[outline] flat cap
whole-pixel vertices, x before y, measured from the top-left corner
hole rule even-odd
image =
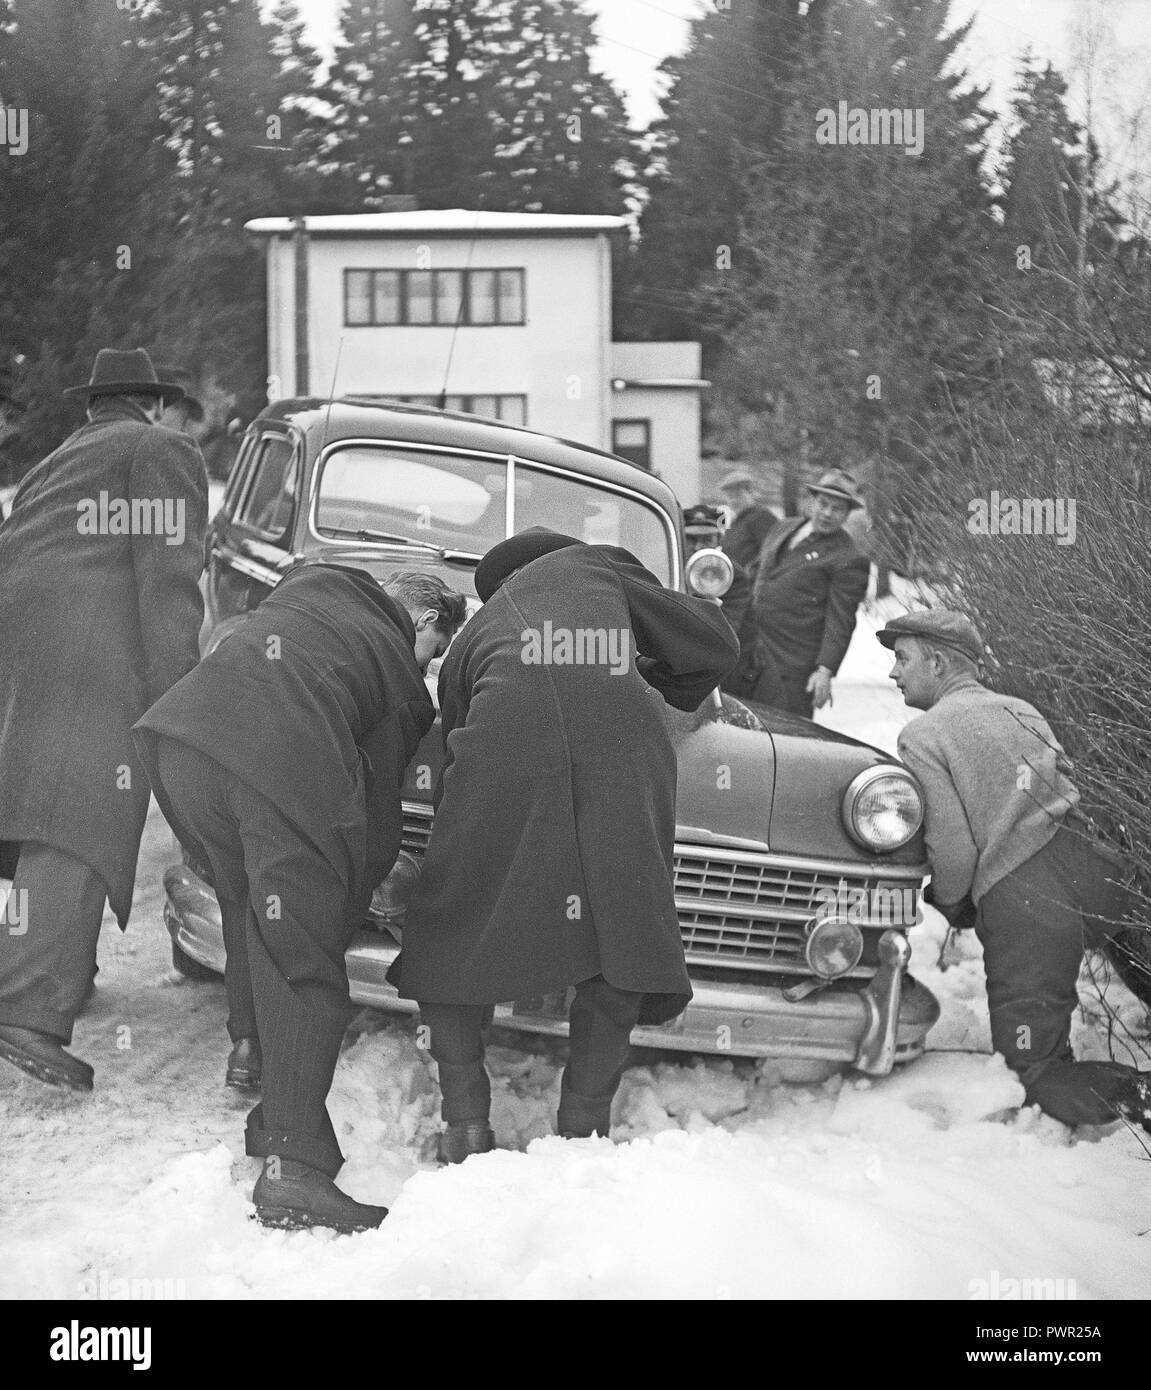
[[[891,650],[899,637],[919,637],[936,644],[954,649],[976,662],[984,659],[984,642],[978,630],[970,619],[956,610],[939,608],[910,612],[893,620],[876,634],[881,644]]]
[[[721,492],[744,486],[757,487],[757,480],[753,474],[745,469],[735,469],[724,476],[718,485]]]

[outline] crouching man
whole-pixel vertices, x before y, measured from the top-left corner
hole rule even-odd
[[[1071,767],[1045,719],[1026,701],[987,690],[978,679],[984,646],[977,628],[959,612],[939,609],[899,617],[876,635],[896,655],[891,674],[909,706],[927,712],[907,725],[899,737],[898,753],[921,782],[926,802],[925,835],[933,874],[928,897],[954,927],[974,927],[983,947],[993,1044],[1022,1082],[1027,1100],[1067,1125],[1102,1124],[1124,1117],[1151,1129],[1151,1089],[1137,1070],[1114,1062],[1074,1061],[1069,1042],[1071,1018],[1078,1001],[1076,984],[1085,949],[1098,945],[1121,924],[1128,902],[1115,857],[1100,851],[1077,807],[1079,793],[1067,775]]]
[[[605,1134],[636,1022],[662,1023],[683,1010],[691,996],[673,893],[676,763],[660,700],[693,712],[738,658],[737,638],[717,605],[668,590],[629,553],[534,527],[492,548],[476,568],[476,589],[483,603],[444,662],[439,687],[445,760],[423,872],[408,909],[397,979],[401,996],[418,1000],[444,1099],[440,1159],[455,1162],[493,1147],[482,1031],[494,1003],[576,988],[570,1015],[570,1058],[562,1080],[558,1128],[567,1137]]]
[[[466,600],[433,577],[413,572],[394,575],[382,588],[368,573],[347,567],[310,564],[293,569],[240,626],[147,712],[134,729],[158,802],[184,847],[210,869],[220,904],[226,950],[230,1034],[237,1045],[229,1062],[262,1073],[262,1100],[247,1117],[246,1152],[267,1161],[254,1191],[257,1218],[265,1225],[296,1228],[319,1225],[350,1233],[379,1225],[388,1211],[353,1201],[332,1181],[344,1161],[325,1105],[343,1035],[353,1014],[343,952],[362,921],[374,887],[388,873],[400,849],[402,818],[400,790],[405,768],[435,717],[422,672],[444,651],[466,614]]]

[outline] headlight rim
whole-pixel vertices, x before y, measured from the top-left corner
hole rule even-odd
[[[689,593],[696,597],[702,597],[721,600],[729,593],[735,577],[734,565],[729,556],[718,547],[708,547],[699,550],[687,557],[684,568],[685,583]],[[693,570],[698,569],[703,562],[721,560],[727,569],[727,581],[722,591],[703,595],[695,586],[692,579]]]
[[[891,854],[909,844],[922,829],[925,809],[923,793],[917,781],[909,770],[896,763],[880,763],[865,769],[856,775],[845,790],[841,805],[841,817],[848,834],[856,844],[873,854]],[[917,812],[912,828],[905,837],[897,842],[880,846],[862,834],[856,823],[855,811],[862,794],[876,781],[884,778],[894,778],[906,782],[914,794]]]

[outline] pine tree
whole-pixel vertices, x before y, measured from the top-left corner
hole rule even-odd
[[[794,505],[797,462],[863,467],[894,498],[899,470],[922,465],[957,398],[972,399],[988,388],[997,367],[989,303],[998,289],[990,248],[997,232],[982,171],[990,119],[982,106],[983,91],[969,89],[953,58],[967,29],[948,29],[950,0],[890,0],[874,5],[838,0],[827,15],[826,35],[795,83],[781,142],[749,181],[747,213],[730,272],[716,272],[709,295],[728,344],[719,374],[726,399],[758,420],[762,444],[792,461],[789,502]],[[820,144],[816,137],[824,112],[838,113],[841,101],[849,108],[922,111],[923,147],[917,156],[891,144]]]
[[[577,0],[352,0],[343,16],[342,41],[322,95],[330,110],[326,156],[371,208],[385,194],[412,194],[426,209],[460,206],[492,209],[596,212],[621,210],[631,146],[622,100],[608,81],[591,69],[592,21]]]
[[[668,338],[704,336],[709,361],[713,348],[693,292],[735,242],[746,199],[748,156],[771,149],[779,138],[790,83],[806,37],[821,31],[827,0],[739,0],[736,4],[711,6],[693,23],[686,53],[666,60],[659,70],[669,83],[660,118],[652,128],[646,178],[648,201],[641,220],[641,239],[633,264],[622,267],[619,328],[626,336]]]

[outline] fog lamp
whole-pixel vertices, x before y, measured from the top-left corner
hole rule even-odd
[[[813,973],[824,979],[833,979],[848,973],[857,966],[861,958],[864,944],[862,931],[857,925],[840,916],[816,918],[808,927],[804,951],[805,960]]]

